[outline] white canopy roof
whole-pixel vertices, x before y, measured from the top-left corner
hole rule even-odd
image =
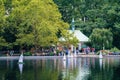
[[[76,30],[72,31],[74,30],[69,30],[70,33],[74,33],[72,34],[81,42],[88,42],[89,40],[89,38],[83,34],[80,30]],[[66,40],[62,37],[58,40],[63,41],[64,41]]]
[[[81,42],[88,42],[89,38],[85,35],[79,30],[73,30],[75,31],[69,30],[70,33],[74,33],[72,34]]]

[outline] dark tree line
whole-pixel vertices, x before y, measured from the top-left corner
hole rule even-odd
[[[93,30],[97,28],[101,30],[107,29],[110,34],[112,33],[113,34],[110,38],[112,37],[113,39],[112,44],[111,41],[108,43],[113,45],[107,48],[116,47],[120,49],[120,37],[119,39],[120,35],[119,36],[120,32],[120,8],[119,4],[120,6],[120,1],[118,0],[101,0],[103,1],[99,0],[55,0],[53,1],[57,4],[60,11],[62,15],[62,19],[66,22],[71,23],[72,18],[76,19],[75,20],[76,29],[79,29],[80,30],[89,37],[92,34]],[[92,37],[92,41],[94,38],[96,39],[97,37]],[[110,35],[105,35],[108,36]],[[109,37],[107,38],[109,39]],[[103,32],[104,34],[104,31]],[[98,41],[99,43],[99,40]]]

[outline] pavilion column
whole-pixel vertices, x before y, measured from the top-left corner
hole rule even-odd
[[[81,50],[81,43],[79,43],[78,46],[78,50]]]
[[[76,47],[74,47],[74,56],[75,58],[77,54],[76,51]]]
[[[71,45],[71,50],[73,53],[73,49],[74,47],[75,46]]]
[[[70,50],[69,48],[68,53],[68,57],[71,55]]]

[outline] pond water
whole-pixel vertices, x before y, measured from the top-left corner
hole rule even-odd
[[[0,60],[0,80],[120,80],[120,58],[118,57],[111,57],[109,58],[100,59],[98,58],[69,58],[65,60],[64,62],[62,58],[50,58],[32,59],[26,59],[24,60],[24,64],[20,64],[16,63],[19,61],[16,59]]]

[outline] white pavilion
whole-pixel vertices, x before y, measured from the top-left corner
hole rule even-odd
[[[69,30],[70,34],[72,33],[74,37],[76,37],[79,41],[78,46],[78,50],[81,50],[81,48],[84,43],[89,41],[89,38],[85,35],[79,30],[75,30],[74,19],[73,17],[72,22],[72,30]],[[71,47],[71,51],[75,51],[76,53],[76,46],[75,48],[72,44]],[[63,41],[64,41],[66,40],[62,37],[58,40]]]

